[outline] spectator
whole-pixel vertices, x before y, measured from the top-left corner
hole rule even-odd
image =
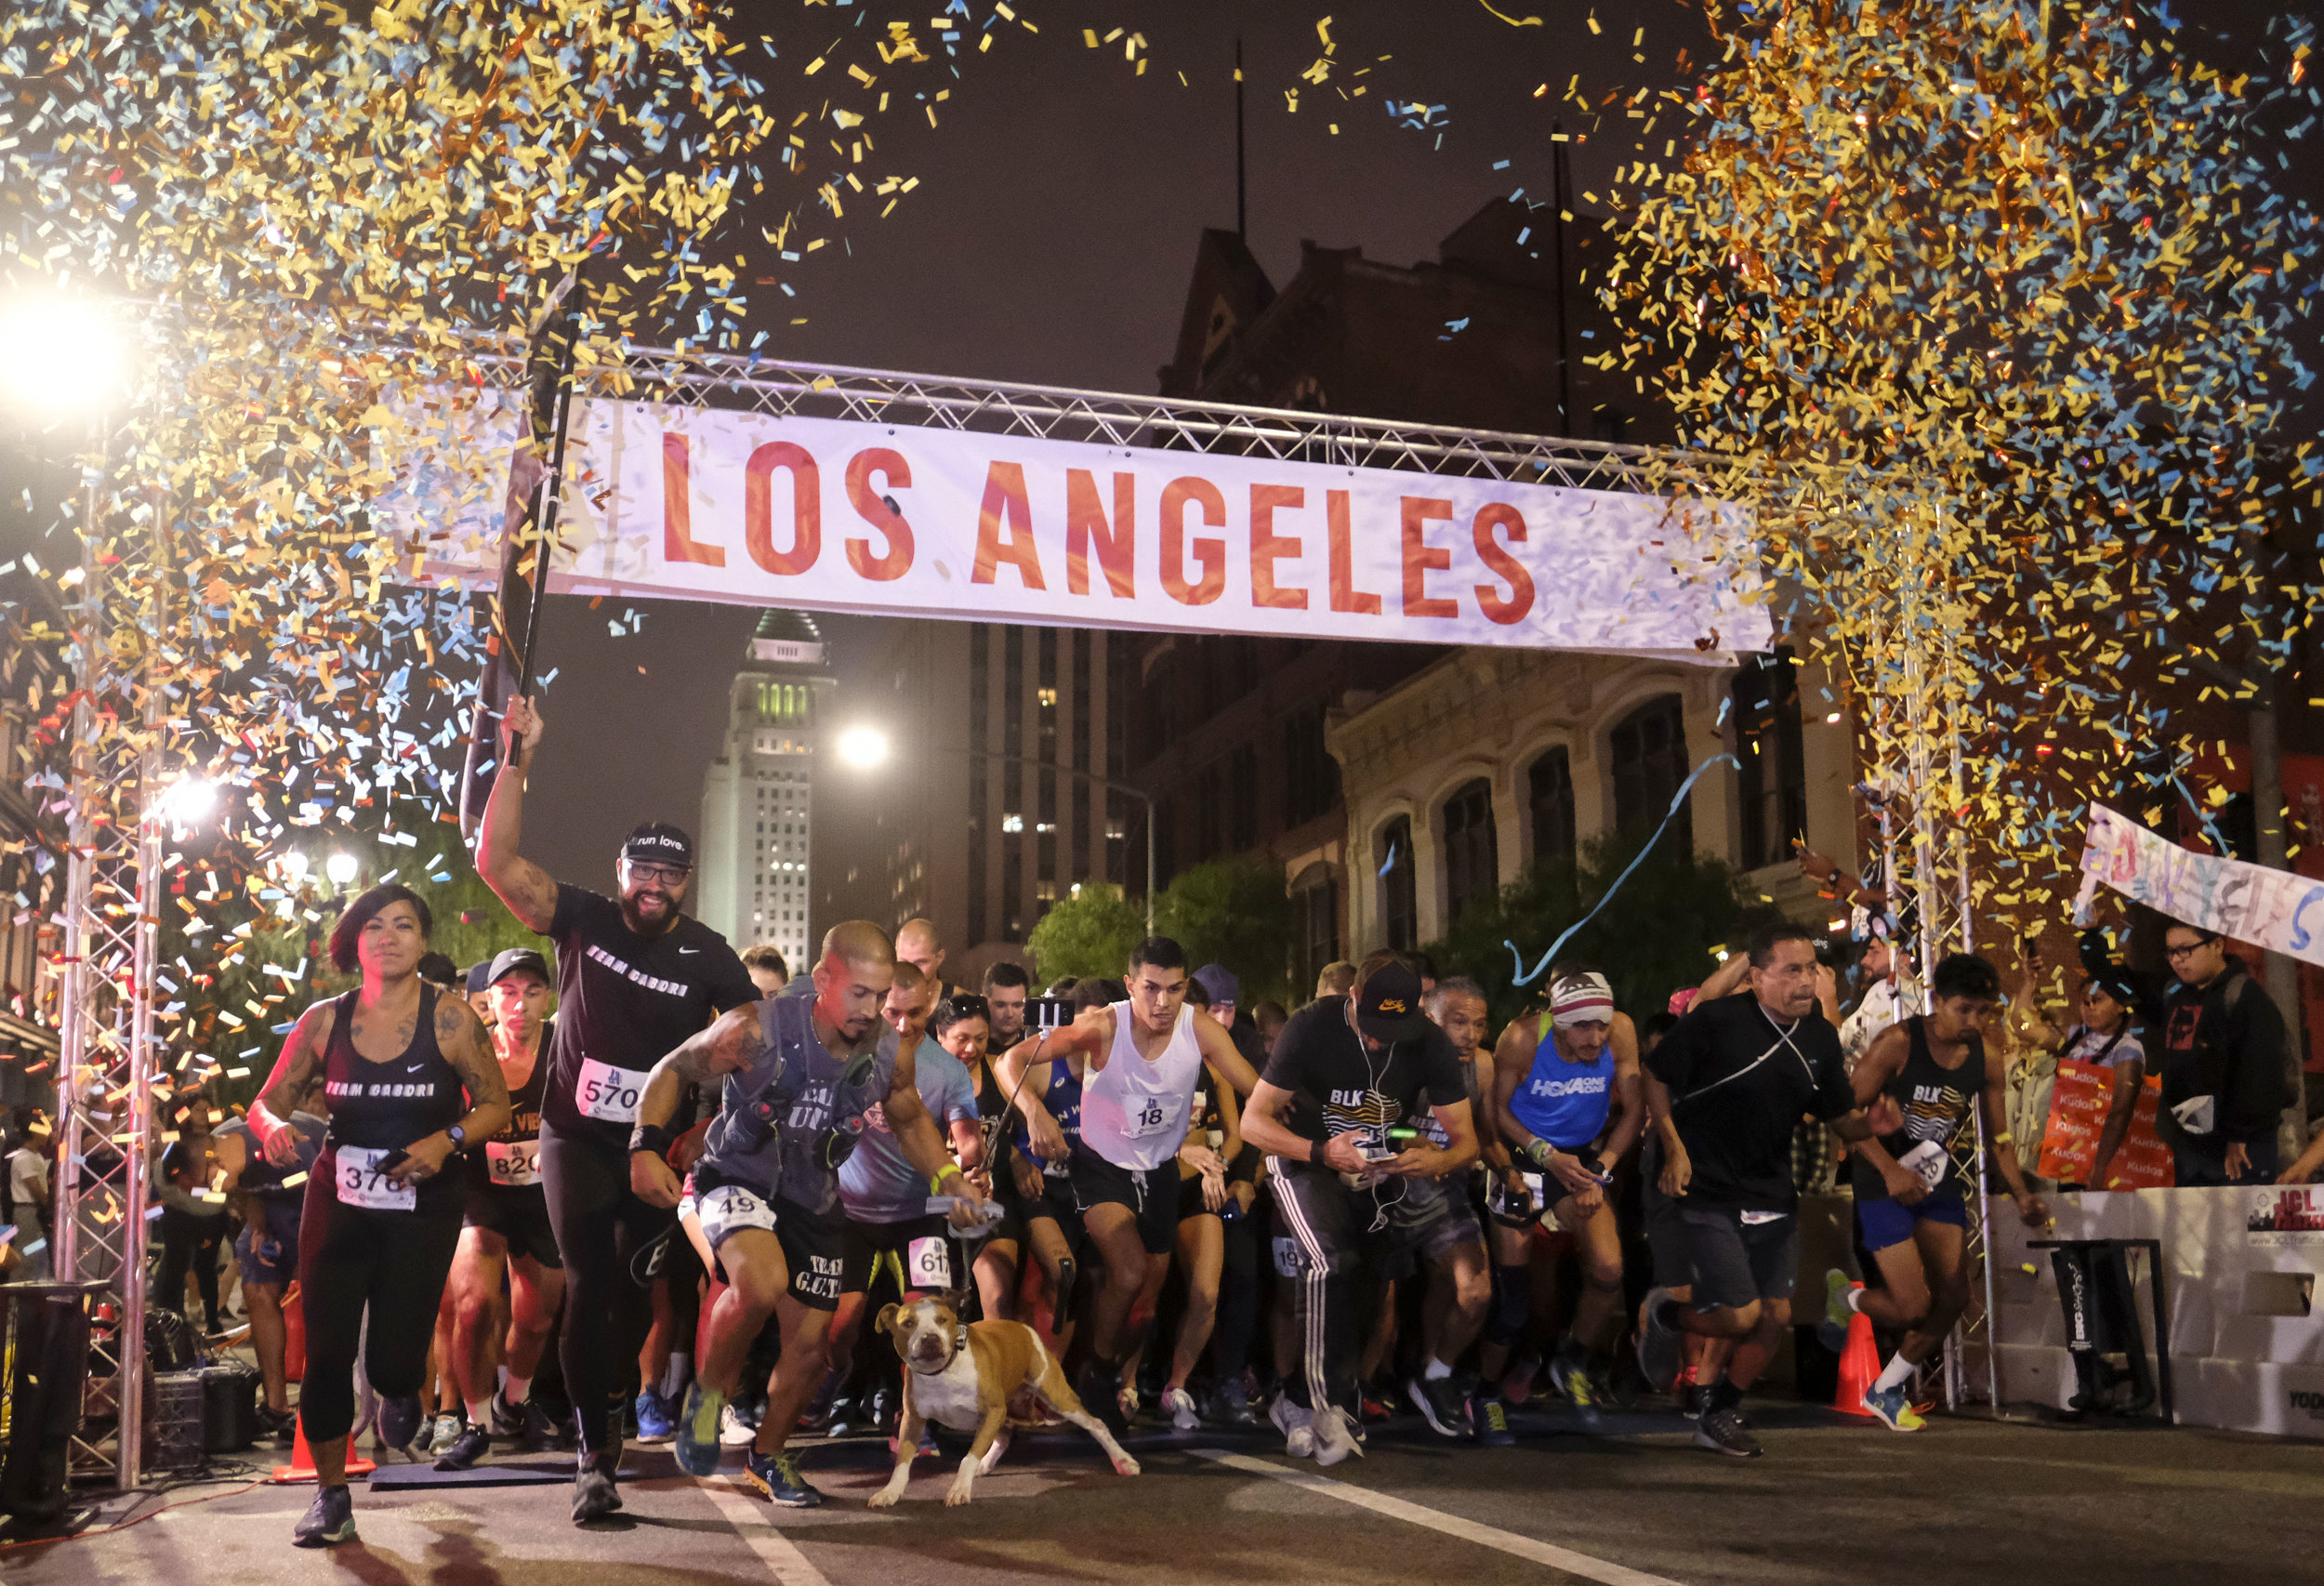
[[[1252,1011],[1253,1023],[1258,1033],[1262,1051],[1271,1057],[1277,1038],[1288,1020],[1288,1013],[1281,1004],[1270,1000],[1258,1003]]]
[[[771,944],[761,943],[751,947],[742,955],[742,962],[753,984],[762,997],[771,997],[785,989],[791,978],[786,962],[780,951]]]
[[[2021,1163],[2037,1162],[2048,1128],[2057,1060],[2101,1065],[2111,1070],[2112,1085],[2107,1112],[2087,1183],[2106,1188],[2112,1161],[2129,1132],[2148,1063],[2138,1026],[2146,1017],[2147,999],[2136,975],[2109,961],[2101,932],[2092,932],[2083,936],[2081,954],[2087,973],[2078,995],[2081,1022],[2061,1032],[2040,1005],[2035,983],[2041,964],[2037,955],[2027,954],[2021,1034],[2049,1054],[2048,1073],[2039,1084],[2043,1099],[2040,1108],[2013,1106],[2012,1127]],[[2024,1066],[2038,1071],[2041,1058],[2032,1055]]]
[[[1919,1011],[1921,995],[1913,978],[1909,958],[1901,947],[1877,932],[1863,945],[1854,976],[1862,990],[1855,1006],[1838,1024],[1843,1056],[1850,1071],[1878,1034]]]
[[[2271,1182],[2278,1172],[2277,1130],[2288,1098],[2287,1035],[2282,1016],[2239,959],[2227,953],[2221,934],[2174,921],[2165,932],[2166,955],[2179,983],[2169,993],[2165,1015],[2158,1132],[2173,1152],[2177,1185],[2194,1187]]]
[[[1319,972],[1314,993],[1315,999],[1340,998],[1345,997],[1354,982],[1358,966],[1345,960],[1335,960],[1324,966]]]
[[[24,1263],[13,1275],[15,1280],[25,1281],[46,1278],[52,1269],[47,1242],[51,1234],[50,1166],[55,1151],[55,1137],[48,1120],[36,1111],[28,1113],[23,1140],[7,1159],[7,1177],[15,1235],[11,1243]]]
[[[189,1137],[171,1143],[161,1156],[161,1175],[155,1186],[162,1208],[159,1222],[163,1250],[156,1301],[164,1308],[183,1313],[186,1309],[186,1278],[192,1275],[204,1307],[204,1332],[218,1331],[218,1250],[232,1231],[223,1199],[204,1199],[205,1155]]]

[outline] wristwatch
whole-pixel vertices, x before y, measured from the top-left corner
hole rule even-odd
[[[464,1147],[468,1138],[464,1129],[460,1124],[456,1123],[447,1127],[444,1131],[452,1142],[456,1150]]]

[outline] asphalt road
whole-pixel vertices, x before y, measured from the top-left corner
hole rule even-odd
[[[889,1469],[884,1443],[805,1444],[802,1468],[833,1500],[819,1511],[775,1513],[732,1473],[700,1483],[679,1475],[662,1450],[633,1450],[624,1521],[582,1533],[566,1521],[566,1485],[356,1491],[361,1541],[329,1553],[294,1550],[287,1534],[308,1500],[301,1487],[180,1487],[165,1496],[182,1506],[112,1533],[0,1553],[0,1577],[23,1586],[976,1586],[1029,1580],[1146,1586],[1304,1581],[1365,1586],[1586,1580],[1607,1586],[1740,1583],[1917,1586],[1985,1579],[2063,1586],[2315,1578],[2324,1474],[2317,1446],[2198,1431],[2091,1430],[1940,1419],[1910,1437],[1813,1411],[1768,1412],[1763,1460],[1735,1461],[1694,1450],[1674,1418],[1628,1418],[1592,1439],[1537,1421],[1518,1447],[1492,1451],[1437,1444],[1413,1420],[1373,1431],[1369,1454],[1328,1472],[1284,1457],[1275,1440],[1208,1434],[1134,1437],[1143,1474],[1116,1478],[1086,1438],[1050,1434],[1022,1442],[962,1510],[943,1506],[951,1462],[922,1460],[904,1505],[880,1513],[864,1506]]]

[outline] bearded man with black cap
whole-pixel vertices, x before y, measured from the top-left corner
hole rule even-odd
[[[651,1283],[676,1214],[632,1193],[628,1145],[649,1073],[658,1061],[730,1010],[756,1002],[759,993],[738,956],[719,933],[680,912],[694,866],[692,840],[676,826],[652,822],[633,829],[619,850],[617,900],[551,878],[520,852],[522,798],[543,725],[530,700],[518,699],[504,718],[504,773],[495,778],[478,839],[477,869],[520,921],[556,943],[559,1002],[539,1134],[538,1170],[568,1284],[559,1357],[576,1411],[581,1444],[572,1518],[578,1524],[607,1517],[621,1506],[614,1477],[622,1447],[618,1408],[637,1388],[637,1360],[651,1322]]]
[[[1420,977],[1402,957],[1379,951],[1363,961],[1347,997],[1318,999],[1287,1024],[1243,1113],[1243,1136],[1270,1156],[1281,1215],[1299,1244],[1301,1270],[1297,1294],[1305,1368],[1271,1412],[1288,1447],[1330,1466],[1356,1450],[1354,1434],[1360,1335],[1379,1313],[1379,1283],[1391,1244],[1401,1236],[1388,1214],[1408,1178],[1440,1178],[1472,1163],[1480,1149],[1461,1065],[1450,1038],[1424,1014]],[[1417,1140],[1400,1151],[1391,1147],[1389,1130],[1418,1109],[1422,1095],[1447,1144]]]

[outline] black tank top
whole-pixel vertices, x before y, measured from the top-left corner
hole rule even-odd
[[[532,1070],[523,1085],[509,1089],[510,1122],[505,1130],[489,1137],[493,1141],[508,1143],[535,1142],[538,1140],[541,1117],[550,1068],[554,1021],[545,1022]]]
[[[438,1048],[433,1026],[438,991],[423,985],[415,1035],[401,1056],[380,1063],[363,1058],[352,1043],[351,1020],[358,993],[351,990],[337,999],[324,1061],[329,1143],[373,1149],[400,1149],[456,1122],[468,1111],[464,1083]]]
[[[1920,1172],[1934,1193],[1962,1193],[1969,1181],[1954,1147],[1986,1083],[1986,1061],[1981,1038],[1974,1029],[1963,1033],[1968,1055],[1958,1067],[1947,1069],[1936,1063],[1927,1038],[1923,1016],[1916,1016],[1905,1022],[1909,1050],[1906,1063],[1883,1092],[1895,1101],[1903,1115],[1904,1128],[1880,1138],[1890,1156]],[[1892,1199],[1883,1178],[1859,1155],[1851,1169],[1855,1196],[1863,1200]]]

